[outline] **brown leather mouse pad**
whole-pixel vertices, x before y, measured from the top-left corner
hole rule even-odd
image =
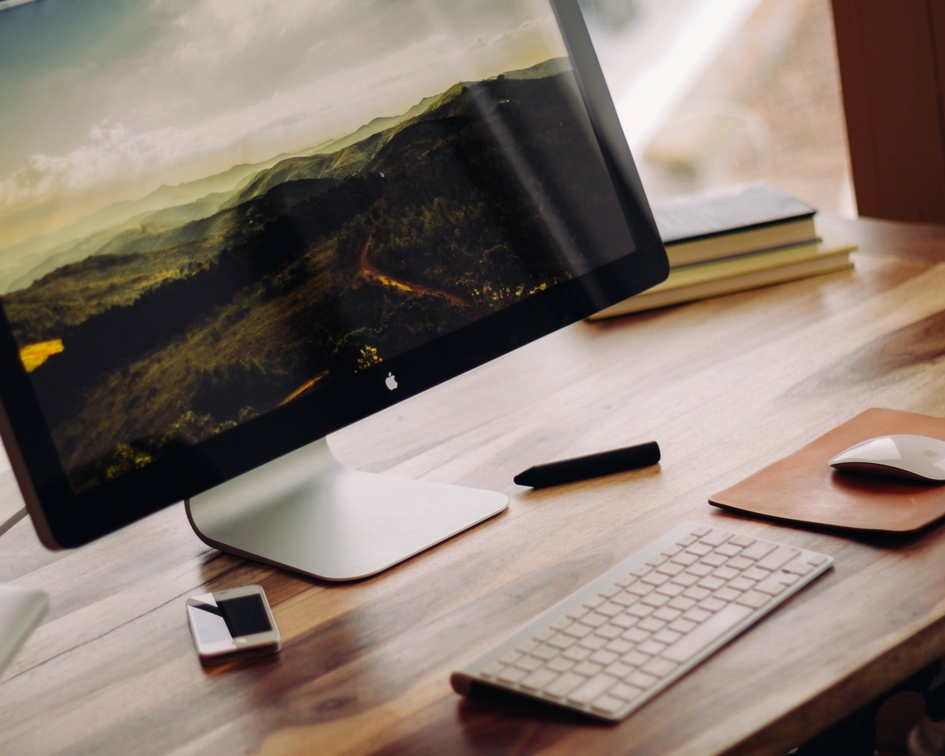
[[[945,515],[945,485],[904,482],[872,477],[858,477],[834,471],[827,463],[837,454],[855,444],[874,437],[895,434],[916,434],[945,440],[945,419],[886,409],[870,409],[815,440],[795,453],[774,463],[735,485],[710,497],[709,504],[742,512],[813,524],[855,529],[906,533],[921,528]]]

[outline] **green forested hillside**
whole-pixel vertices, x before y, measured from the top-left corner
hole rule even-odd
[[[2,301],[21,345],[59,338],[65,347],[31,374],[74,486],[80,490],[148,462],[178,444],[195,442],[319,388],[323,382],[364,370],[626,252],[630,242],[599,156],[587,141],[588,125],[575,117],[572,74],[563,71],[543,78],[506,77],[454,87],[418,115],[331,154],[286,159],[257,174],[240,192],[238,202],[206,218],[171,228],[130,230],[109,241],[110,251],[59,269]]]

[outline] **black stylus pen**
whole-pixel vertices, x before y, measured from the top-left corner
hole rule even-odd
[[[656,441],[643,444],[551,463],[534,466],[514,477],[514,482],[519,485],[541,488],[597,477],[653,465],[660,461],[660,450]]]

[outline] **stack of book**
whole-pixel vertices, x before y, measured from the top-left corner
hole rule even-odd
[[[755,182],[718,191],[685,196],[653,204],[653,212],[668,254],[671,270],[667,280],[645,292],[595,314],[591,319],[602,319],[851,268],[850,254],[857,246],[815,225],[815,210],[765,182]]]

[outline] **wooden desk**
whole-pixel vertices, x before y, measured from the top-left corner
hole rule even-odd
[[[75,553],[46,553],[24,521],[0,541],[0,581],[44,588],[52,594],[52,612],[1,679],[0,690],[0,752],[7,754],[300,754],[421,753],[781,754],[945,652],[945,528],[908,541],[854,540],[728,516],[706,505],[706,498],[872,405],[945,415],[945,228],[823,219],[824,223],[861,243],[856,270],[595,325],[579,324],[330,438],[338,457],[354,467],[505,491],[512,497],[509,512],[374,579],[351,585],[325,585],[214,552],[196,540],[179,505]],[[450,691],[448,674],[528,619],[684,518],[717,525],[833,554],[837,567],[622,724],[601,725],[533,704],[465,700]],[[204,671],[197,661],[185,620],[185,595],[251,582],[264,584],[286,641],[280,657]],[[656,438],[664,451],[662,466],[538,493],[512,485],[512,475],[534,463]],[[8,472],[2,480],[2,514],[18,507]]]

